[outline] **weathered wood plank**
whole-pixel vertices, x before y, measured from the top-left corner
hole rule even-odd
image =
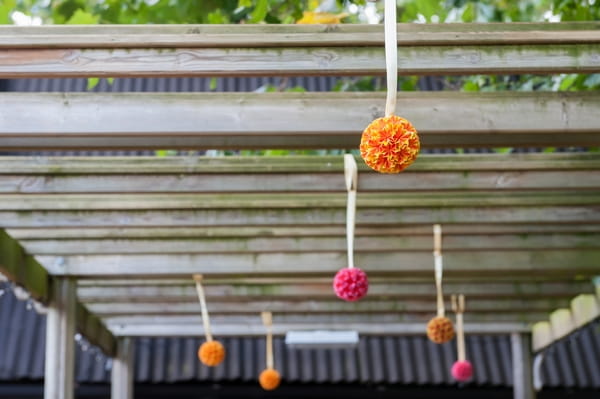
[[[260,299],[288,300],[307,299],[331,299],[332,292],[331,279],[314,278],[304,282],[295,282],[299,280],[293,277],[276,283],[238,283],[232,278],[230,284],[210,284],[211,279],[207,279],[204,289],[209,302],[216,301],[222,302]],[[92,302],[97,303],[124,302],[128,300],[132,302],[155,302],[168,303],[197,302],[197,296],[194,285],[189,281],[171,281],[169,285],[152,285],[151,281],[146,285],[140,285],[134,280],[122,281],[124,285],[113,285],[113,281],[82,280],[87,284],[78,286],[78,296],[83,303]],[[449,281],[444,284],[444,292],[448,295],[461,293],[477,299],[512,298],[571,298],[582,293],[594,293],[594,285],[590,282],[577,281],[567,282],[516,282],[512,283],[502,282],[462,282]],[[434,284],[422,282],[418,283],[409,281],[405,283],[370,280],[368,299],[415,299],[434,298],[436,294]]]
[[[274,176],[281,174],[311,174],[326,175],[330,173],[338,175],[344,172],[343,157],[330,155],[318,156],[309,155],[263,156],[236,156],[214,157],[198,155],[188,156],[182,155],[170,157],[142,156],[88,156],[84,157],[62,156],[4,156],[0,158],[0,173],[2,179],[20,175],[40,175],[47,179],[60,176],[83,177],[89,175],[94,178],[100,176],[133,175],[142,178],[149,175],[177,175],[183,178],[189,175],[203,175],[207,177],[216,174],[228,175],[233,174],[249,175],[254,174],[268,174]],[[394,180],[411,173],[452,172],[492,172],[499,173],[504,171],[533,172],[587,171],[600,169],[600,154],[591,152],[559,152],[553,153],[474,154],[421,154],[410,168],[388,180]],[[371,179],[373,175],[380,176],[365,164],[356,156],[359,178]],[[366,184],[361,181],[361,189]],[[386,184],[394,183],[386,180]]]
[[[74,279],[66,278],[58,278],[51,281],[52,286],[46,323],[44,382],[44,399],[74,399],[75,381],[75,342],[73,338],[75,334],[76,316],[76,283]]]
[[[314,192],[343,191],[345,187],[340,173],[298,174],[274,173],[244,174],[220,174],[159,175],[40,175],[3,175],[0,179],[0,193],[152,193],[165,192],[178,193],[189,192],[193,193],[212,192]],[[532,171],[464,172],[413,172],[412,169],[400,175],[370,174],[359,177],[360,192],[389,191],[416,191],[429,190],[434,187],[438,190],[483,190],[584,189],[600,187],[600,173],[589,173],[594,170],[590,165],[590,170],[560,171]]]
[[[352,329],[353,325],[375,324],[380,334],[394,334],[396,324],[421,324],[418,332],[412,331],[412,335],[424,333],[426,324],[436,312],[426,314],[409,314],[401,313],[379,314],[303,314],[305,315],[273,314],[273,327],[287,325],[296,329],[310,330],[327,329]],[[203,333],[200,314],[184,316],[179,315],[167,316],[137,315],[107,317],[103,319],[115,335],[123,335],[124,330],[120,330],[119,326],[126,328],[140,328],[153,325],[188,327],[193,327],[199,335]],[[542,320],[548,316],[547,312],[531,312],[527,314],[464,313],[465,325],[475,324],[496,326],[506,324],[525,326],[531,327],[530,324]],[[211,316],[211,330],[214,325],[214,335],[218,337],[217,328],[221,325],[229,325],[246,326],[238,331],[238,335],[246,333],[242,331],[246,328],[251,331],[254,326],[262,327],[262,333],[264,337],[264,326],[262,326],[259,313],[254,315],[219,315]],[[170,329],[173,336],[179,335]],[[370,334],[377,334],[372,329]],[[409,333],[399,333],[404,336]]]
[[[78,93],[63,94],[47,93],[7,93],[0,96],[0,105],[11,118],[0,119],[0,149],[49,148],[237,148],[354,148],[358,146],[361,132],[374,118],[383,115],[384,96],[380,93],[217,93],[165,93],[149,96],[140,93],[100,94]],[[398,103],[404,117],[412,121],[419,130],[423,147],[479,147],[541,145],[600,145],[600,117],[596,111],[600,106],[600,97],[595,92],[581,93],[421,93],[400,94]]]
[[[331,295],[329,300],[288,301],[270,300],[261,300],[230,302],[211,301],[208,306],[211,316],[218,315],[239,315],[258,314],[265,309],[276,313],[289,315],[297,314],[393,314],[397,312],[415,314],[426,314],[430,316],[435,312],[435,297],[425,300],[374,300],[365,299],[358,302],[348,303],[341,301]],[[109,303],[87,303],[87,307],[94,313],[101,317],[136,315],[200,315],[200,307],[197,302],[179,303],[113,302]],[[469,312],[478,313],[488,313],[519,314],[533,312],[549,312],[562,306],[568,306],[570,300],[566,297],[556,299],[529,299],[525,301],[518,299],[477,299],[469,301]],[[450,307],[450,302],[445,305]]]
[[[29,254],[11,237],[4,231],[0,229],[0,272],[16,283],[24,287],[34,299],[45,304],[50,300],[50,286],[53,282],[53,278],[49,276],[47,271],[33,256]],[[91,343],[98,346],[108,355],[112,355],[114,351],[114,338],[102,323],[85,308],[80,303],[76,303],[76,327]]]
[[[261,238],[270,237],[274,238],[303,237],[345,237],[345,226],[337,225],[322,226],[318,225],[300,225],[298,226],[244,226],[230,227],[226,226],[206,227],[155,227],[151,229],[134,227],[66,227],[49,229],[16,227],[7,230],[10,235],[22,242],[40,240],[80,240],[103,239],[107,240],[140,239],[156,240],[163,239],[244,238]],[[479,235],[483,236],[508,235],[517,235],[523,237],[542,235],[579,235],[583,240],[586,235],[596,235],[600,230],[600,225],[595,224],[474,224],[450,224],[444,226],[444,240],[451,236]],[[379,237],[383,236],[404,237],[431,237],[431,225],[409,225],[405,226],[358,226],[355,230],[356,237]],[[470,243],[476,247],[478,243]]]
[[[102,254],[142,254],[161,253],[165,254],[226,253],[313,252],[346,252],[346,239],[342,237],[331,237],[318,236],[308,237],[210,238],[200,239],[196,238],[178,239],[173,237],[156,239],[123,239],[119,240],[101,239],[65,239],[55,240],[51,239],[23,240],[20,242],[30,254],[37,255],[79,255]],[[490,249],[503,249],[507,250],[522,249],[540,250],[545,249],[571,249],[600,248],[600,233],[578,233],[573,235],[561,234],[526,235],[477,235],[447,236],[444,240],[444,249],[452,251],[459,250],[484,251]],[[431,237],[423,236],[372,236],[362,237],[357,235],[355,239],[355,252],[419,251],[428,252],[433,251],[433,241]]]
[[[46,270],[29,254],[25,250],[19,243],[7,234],[4,230],[0,229],[0,272],[14,282],[19,285],[25,288],[33,298],[42,303],[47,303],[49,299],[49,290],[50,278]]]
[[[130,210],[126,212],[105,210],[37,211],[0,211],[0,218],[3,228],[51,228],[74,227],[82,228],[93,227],[164,227],[169,226],[178,227],[251,226],[320,226],[343,225],[345,221],[345,209],[330,209],[314,208],[310,209],[240,209],[218,210],[211,209],[185,210]],[[600,223],[600,205],[536,206],[521,207],[517,206],[485,207],[475,205],[469,208],[374,208],[357,210],[357,224],[362,225],[382,225],[386,226],[418,224],[463,224],[560,223],[584,223],[596,224]]]
[[[92,47],[103,48],[119,47],[123,48],[150,47],[245,47],[340,46],[384,46],[383,25],[342,25],[159,25],[102,25],[91,27],[54,25],[25,27],[5,26],[0,27],[0,48],[68,48],[75,47],[88,48]],[[552,24],[544,23],[479,24],[397,24],[399,46],[426,45],[515,44],[595,43],[600,41],[599,25],[594,22]]]
[[[417,323],[413,322],[369,323],[354,322],[350,323],[330,322],[304,324],[292,323],[282,323],[278,320],[273,329],[274,335],[284,335],[287,331],[300,330],[353,330],[362,335],[420,335],[424,333],[425,326],[424,322]],[[117,318],[111,325],[111,329],[115,335],[120,336],[179,337],[198,337],[203,336],[202,323],[199,318],[190,323],[173,323],[171,319],[159,319],[155,324],[149,320],[149,324],[133,324],[119,323],[123,319]],[[465,323],[465,332],[469,334],[505,334],[517,331],[522,332],[529,332],[529,322],[497,322],[475,323]],[[244,322],[239,324],[225,323],[212,324],[211,329],[217,337],[233,336],[237,337],[244,336],[257,336],[264,337],[264,327],[258,321]]]
[[[219,194],[194,194],[190,193],[160,194],[107,194],[100,196],[89,194],[38,194],[34,195],[22,194],[0,194],[0,208],[6,211],[50,211],[115,210],[123,211],[136,210],[175,210],[179,209],[215,211],[237,209],[247,210],[260,209],[327,209],[346,208],[346,196],[339,193],[297,193],[292,195],[285,193]],[[451,192],[401,193],[362,193],[357,198],[357,209],[416,208],[439,208],[535,206],[545,206],[562,205],[566,206],[587,205],[592,206],[600,204],[600,191],[595,190],[583,191],[526,191],[508,192],[501,196],[496,193],[485,191],[471,192],[466,196],[460,192]]]
[[[288,48],[181,48],[157,49],[3,49],[0,67],[0,78],[53,77],[81,77],[98,76],[103,77],[148,76],[221,76],[364,75],[383,75],[385,71],[384,51],[382,47],[292,47]],[[600,45],[596,42],[583,44],[523,45],[405,46],[399,47],[398,62],[399,73],[406,75],[500,74],[535,73],[592,73],[600,71]]]
[[[172,276],[187,276],[197,273],[219,276],[248,274],[268,276],[297,275],[321,276],[332,275],[340,268],[347,267],[346,258],[343,253],[317,253],[201,254],[171,255],[92,255],[70,256],[37,256],[37,260],[55,275],[97,276],[147,276],[151,275]],[[537,251],[519,251],[453,252],[444,255],[445,272],[449,275],[473,275],[477,273],[488,276],[511,273],[520,274],[556,273],[565,276],[585,275],[592,276],[598,272],[599,249],[582,249],[575,251],[549,250]],[[373,274],[428,276],[432,273],[432,254],[416,252],[388,252],[384,253],[357,253],[356,264]]]

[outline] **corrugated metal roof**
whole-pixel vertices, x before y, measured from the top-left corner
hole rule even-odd
[[[320,384],[324,383],[343,384],[366,383],[412,385],[442,385],[455,384],[449,371],[456,357],[455,344],[435,345],[422,336],[408,337],[389,337],[363,336],[357,349],[291,349],[285,346],[282,338],[276,337],[274,341],[275,365],[287,383]],[[215,369],[202,366],[196,356],[197,347],[204,341],[199,338],[141,338],[136,340],[136,366],[135,379],[139,383],[212,382],[254,382],[265,364],[265,340],[255,338],[222,338],[227,351],[226,361]],[[44,371],[45,316],[40,315],[25,301],[19,301],[12,293],[8,284],[0,284],[0,288],[4,293],[0,298],[0,381],[23,380],[42,380]],[[557,388],[600,389],[600,323],[596,322],[547,350],[542,367],[543,386]],[[467,352],[476,372],[470,386],[512,387],[512,373],[510,340],[508,336],[467,336]],[[81,383],[104,383],[110,380],[110,360],[80,338],[77,347],[77,380]]]

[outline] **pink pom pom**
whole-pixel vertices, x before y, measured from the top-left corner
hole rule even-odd
[[[333,285],[334,290],[337,296],[342,299],[348,301],[357,301],[367,294],[368,286],[367,274],[359,268],[343,268],[338,271],[334,278]]]
[[[451,372],[454,379],[460,382],[464,382],[468,380],[472,377],[473,373],[473,367],[469,361],[465,360],[466,361],[456,361],[451,368]]]

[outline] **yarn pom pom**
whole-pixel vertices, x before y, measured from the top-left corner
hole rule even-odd
[[[261,386],[264,390],[272,390],[276,389],[279,385],[281,380],[280,374],[276,370],[272,369],[266,369],[261,372],[259,378],[259,382]]]
[[[216,366],[221,363],[224,359],[225,355],[225,350],[223,345],[219,341],[205,341],[200,347],[198,351],[198,356],[201,362],[206,365],[212,367]]]
[[[381,173],[398,173],[413,163],[419,152],[420,148],[420,142],[416,130],[412,124],[405,119],[395,115],[379,118],[370,123],[363,132],[361,139],[360,148],[361,155],[366,164],[373,169]]]
[[[451,340],[454,336],[454,328],[452,322],[448,318],[444,317],[435,317],[428,322],[427,329],[427,335],[429,339],[435,343],[440,344],[445,343]]]
[[[338,271],[334,278],[333,287],[336,295],[340,298],[347,301],[356,301],[365,296],[368,290],[368,281],[366,273],[359,268],[343,268]]]
[[[468,380],[472,377],[473,373],[473,367],[469,361],[465,360],[466,361],[456,361],[451,368],[451,372],[454,379],[460,382],[464,382]]]

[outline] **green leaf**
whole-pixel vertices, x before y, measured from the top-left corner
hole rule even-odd
[[[95,77],[92,77],[87,79],[87,90],[90,91],[94,89],[99,83],[99,78]]]
[[[268,12],[269,5],[268,0],[258,0],[256,5],[251,15],[251,17],[249,21],[251,23],[257,23],[262,22],[265,18]]]
[[[108,78],[106,78],[108,84],[111,85],[114,83],[114,78],[110,77]]]
[[[100,17],[84,11],[81,9],[77,9],[71,17],[66,22],[66,24],[98,24]]]
[[[11,14],[12,10],[16,7],[16,0],[4,0],[4,4],[0,5],[0,24],[12,24]]]
[[[512,147],[503,147],[499,148],[494,148],[493,151],[497,153],[504,154],[510,153],[513,149]]]
[[[239,0],[238,3],[238,8],[241,7],[249,8],[252,7],[252,0]]]
[[[209,90],[211,91],[215,91],[217,89],[217,85],[218,81],[217,78],[213,77],[209,79]]]
[[[585,79],[584,84],[587,88],[593,88],[597,86],[600,86],[600,74],[591,74]]]

